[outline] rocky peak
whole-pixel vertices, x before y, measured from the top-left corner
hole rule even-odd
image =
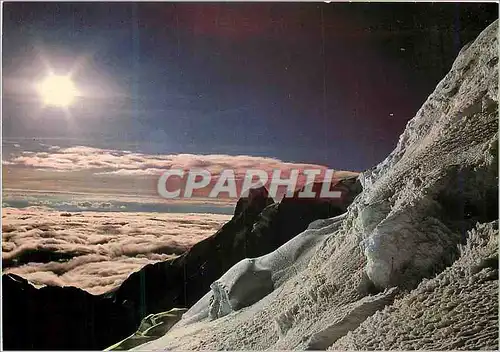
[[[256,188],[251,188],[248,193],[248,197],[243,197],[239,199],[235,207],[234,216],[237,216],[246,210],[250,209],[254,212],[260,213],[263,209],[269,205],[274,203],[274,200],[270,197],[267,189],[263,186]]]
[[[292,195],[284,197],[281,203],[288,204],[296,204],[300,203],[313,204],[319,204],[328,203],[336,206],[346,212],[347,206],[351,204],[353,200],[362,190],[361,184],[357,176],[352,176],[346,178],[334,180],[330,183],[320,182],[314,182],[312,185],[308,184],[293,193]],[[340,192],[340,197],[334,196],[322,196],[321,194],[323,189],[333,192]],[[303,198],[300,194],[306,189],[314,193],[314,197]]]

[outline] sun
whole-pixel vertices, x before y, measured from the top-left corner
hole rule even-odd
[[[78,94],[78,92],[70,76],[50,75],[37,85],[38,91],[45,105],[48,105],[65,108],[69,107],[74,101]]]

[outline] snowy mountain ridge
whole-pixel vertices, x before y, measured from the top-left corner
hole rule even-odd
[[[498,225],[498,20],[483,31],[473,43],[461,51],[451,69],[407,126],[393,152],[376,167],[363,173],[359,178],[364,190],[349,207],[345,217],[320,245],[306,266],[253,305],[225,314],[217,319],[209,318],[186,325],[180,323],[159,339],[137,347],[137,349],[345,349],[438,349],[494,349],[498,348],[498,258],[496,254]]]

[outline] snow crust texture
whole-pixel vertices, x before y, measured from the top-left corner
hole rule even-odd
[[[483,31],[471,45],[461,51],[451,69],[407,126],[393,152],[382,163],[358,177],[364,190],[347,209],[347,214],[335,228],[328,230],[329,222],[324,220],[313,223],[311,227],[329,232],[305,264],[259,301],[213,320],[206,318],[183,326],[179,324],[158,340],[142,345],[137,349],[274,349],[496,349],[498,342],[498,285],[497,232],[495,222],[498,215],[498,20]]]
[[[466,246],[461,247],[461,257],[449,268],[431,280],[425,280],[411,293],[370,317],[355,330],[348,334],[331,346],[331,349],[365,350],[390,349],[406,350],[411,349],[440,350],[452,350],[459,349],[472,350],[481,349],[498,350],[498,222],[479,225],[471,232]]]

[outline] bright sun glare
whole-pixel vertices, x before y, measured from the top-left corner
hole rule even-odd
[[[50,75],[43,80],[38,86],[38,91],[45,105],[50,105],[60,107],[69,107],[74,101],[78,93],[76,88],[73,82],[69,76]]]

